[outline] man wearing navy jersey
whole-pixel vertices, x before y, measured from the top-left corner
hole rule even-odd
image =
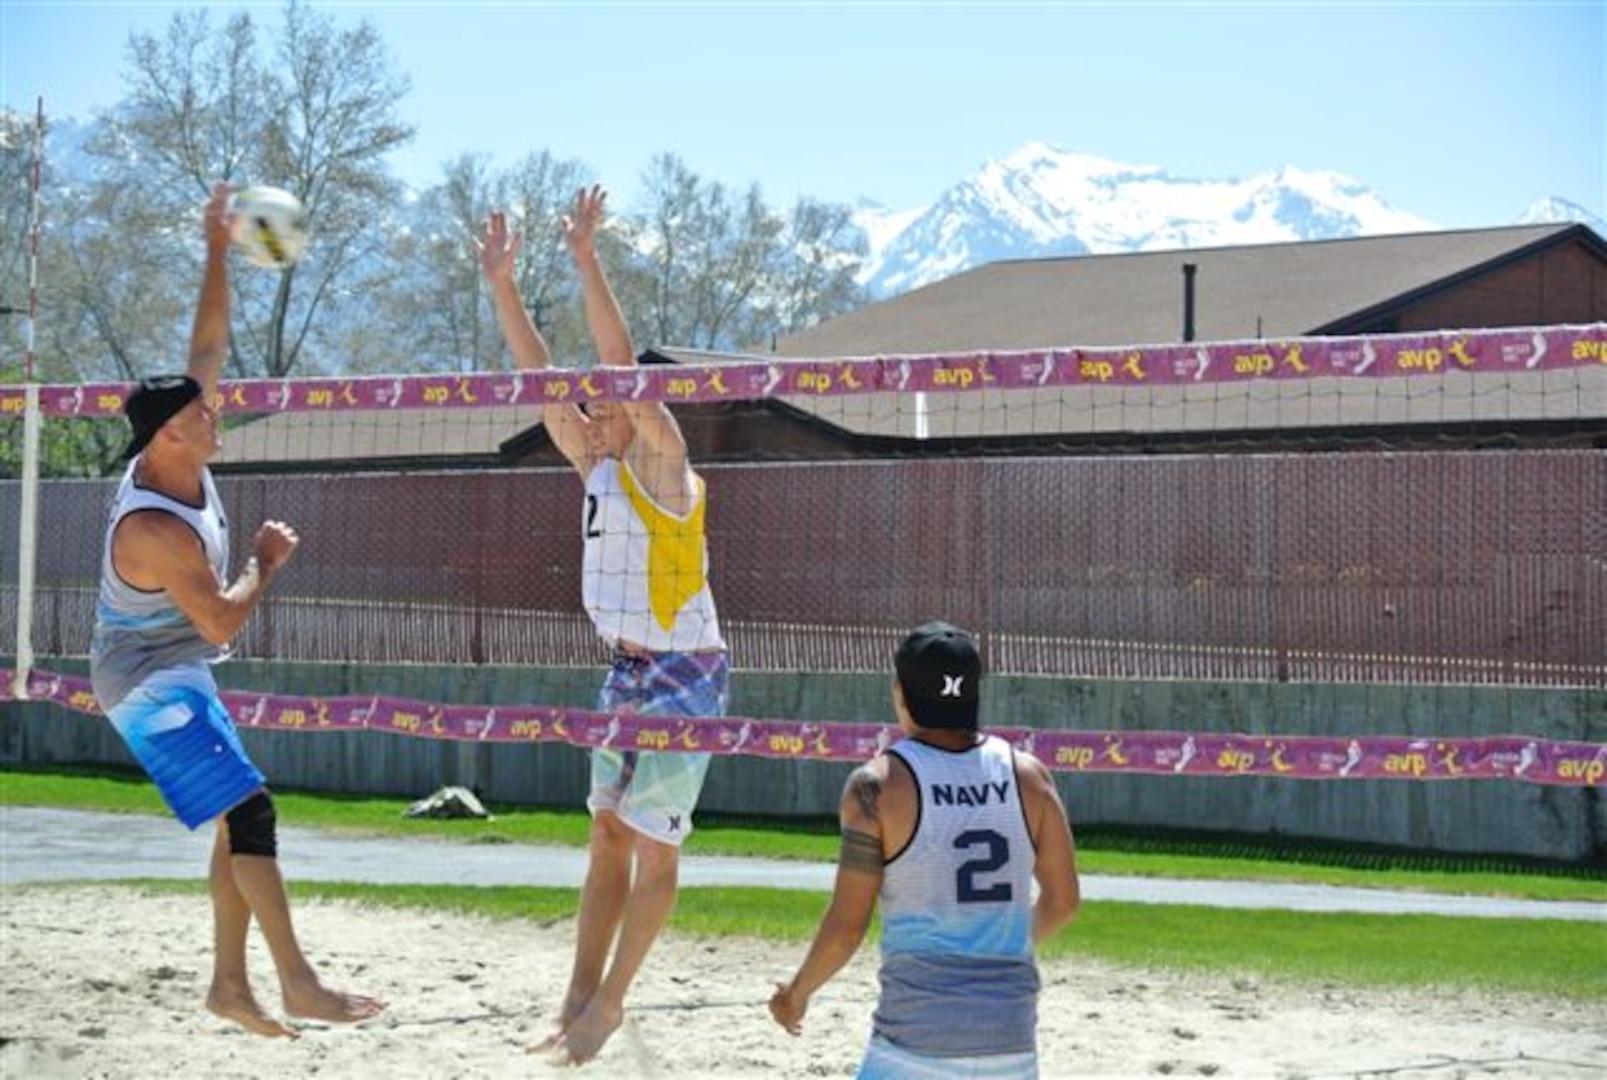
[[[770,999],[771,1014],[786,1031],[798,1035],[811,997],[856,953],[879,899],[883,909],[881,991],[860,1078],[979,1076],[1035,1079],[1038,976],[1033,947],[1073,920],[1080,902],[1073,838],[1065,810],[1048,770],[1036,759],[979,730],[981,659],[971,635],[945,622],[929,622],[909,633],[895,656],[894,711],[905,738],[852,773],[840,807],[843,840],[833,899],[800,970]]]

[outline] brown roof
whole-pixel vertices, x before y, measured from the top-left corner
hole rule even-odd
[[[1218,341],[1356,332],[1345,325],[1409,302],[1423,293],[1579,235],[1593,239],[1607,259],[1607,245],[1582,225],[1546,225],[1169,251],[1005,261],[985,265],[829,321],[778,342],[774,355],[796,358],[1169,343],[1183,338],[1183,264],[1196,265],[1195,340]]]
[[[231,466],[269,467],[294,463],[362,461],[372,466],[415,464],[421,459],[438,459],[469,467],[488,467],[502,461],[502,445],[539,422],[539,410],[524,406],[499,406],[475,409],[415,409],[284,413],[225,428],[222,447],[211,463],[226,472]]]

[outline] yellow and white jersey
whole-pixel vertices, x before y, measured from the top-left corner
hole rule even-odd
[[[686,516],[677,516],[662,508],[645,492],[623,460],[608,458],[595,465],[587,479],[583,519],[583,602],[600,635],[610,643],[629,642],[655,652],[724,649],[708,577],[708,561],[704,525],[706,504],[704,480],[691,472],[695,501]]]

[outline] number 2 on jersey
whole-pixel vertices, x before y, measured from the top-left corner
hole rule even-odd
[[[595,539],[602,535],[601,530],[597,528],[596,524],[599,508],[599,501],[597,495],[588,493],[586,497],[587,504],[584,534],[587,539]]]
[[[996,902],[1010,902],[1013,898],[1012,884],[1008,881],[982,885],[977,882],[977,876],[991,873],[1004,867],[1009,862],[1009,845],[1006,837],[990,829],[978,829],[962,832],[955,838],[953,847],[967,851],[976,847],[986,847],[986,853],[969,859],[958,867],[956,873],[957,900],[961,903]]]

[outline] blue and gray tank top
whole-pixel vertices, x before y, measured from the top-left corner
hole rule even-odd
[[[912,840],[886,863],[880,897],[883,923],[880,999],[874,1017],[874,1031],[897,1046],[927,1056],[960,1057],[1033,1052],[1036,1047],[1036,1005],[1040,982],[1031,943],[1035,850],[1017,782],[1012,747],[1000,738],[985,735],[979,744],[956,752],[906,738],[886,751],[908,764],[919,790],[919,816]]]
[[[95,626],[90,649],[91,682],[103,710],[110,710],[154,671],[196,661],[215,662],[227,656],[227,649],[208,643],[165,590],[146,591],[132,586],[119,576],[112,559],[112,540],[118,523],[130,513],[157,509],[179,518],[194,530],[220,583],[225,583],[230,554],[227,521],[209,469],[203,469],[203,506],[193,506],[140,486],[135,481],[138,459],[131,462],[113,499],[104,543]]]

